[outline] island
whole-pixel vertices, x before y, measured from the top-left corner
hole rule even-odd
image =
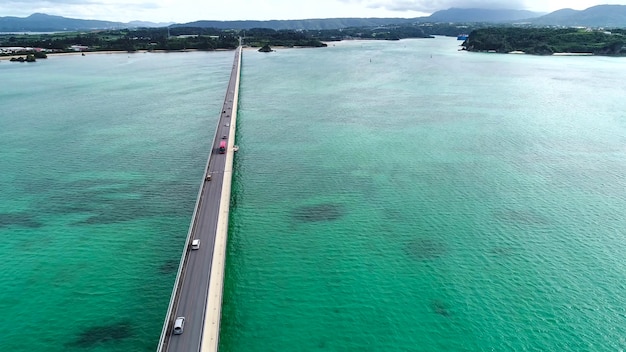
[[[539,55],[599,55],[622,56],[626,55],[626,29],[614,29],[610,30],[581,28],[530,28],[508,27],[503,26],[477,29],[471,32],[462,45],[465,50],[475,52],[512,53],[521,53]]]
[[[114,51],[130,52],[147,51],[231,50],[241,45],[257,48],[262,52],[271,52],[273,47],[307,47],[311,48],[326,47],[329,42],[345,40],[397,40],[409,38],[431,38],[435,35],[458,37],[459,33],[470,33],[462,45],[462,49],[473,52],[518,53],[541,55],[566,54],[579,55],[608,55],[621,56],[626,55],[626,29],[608,29],[529,27],[509,25],[493,26],[476,23],[471,25],[411,23],[402,25],[311,30],[277,30],[266,28],[258,28],[242,30],[227,30],[214,28],[190,27],[121,29],[87,32],[70,32],[34,34],[0,34],[0,56],[11,57],[32,54],[36,57],[52,53]],[[14,51],[8,51],[2,48],[10,48]]]
[[[272,50],[270,46],[266,44],[257,51],[261,52],[272,52],[275,50]]]
[[[47,55],[44,53],[37,52],[33,53],[26,53],[26,57],[19,56],[15,56],[11,57],[9,61],[14,62],[36,62],[37,57],[38,58],[47,58]]]
[[[326,42],[338,41],[347,39],[396,40],[408,38],[432,38],[432,34],[451,35],[457,36],[459,30],[456,26],[444,25],[446,26],[415,24],[400,26],[396,25],[334,29],[309,30],[257,28],[236,30],[201,27],[174,27],[98,30],[82,32],[34,33],[26,34],[0,34],[0,48],[19,48],[29,52],[0,51],[0,56],[9,56],[22,55],[36,51],[48,53],[57,53],[111,51],[131,52],[144,51],[230,50],[234,49],[240,45],[261,48],[266,45],[273,47],[300,47],[321,48],[327,46]]]

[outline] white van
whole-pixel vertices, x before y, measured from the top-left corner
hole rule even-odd
[[[192,250],[196,250],[200,248],[200,241],[199,239],[195,239],[192,241],[191,248]]]
[[[183,333],[184,324],[185,320],[185,317],[177,317],[175,321],[174,327],[174,331],[173,329],[175,335],[178,335]]]

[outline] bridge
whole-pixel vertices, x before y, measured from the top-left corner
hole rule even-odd
[[[241,45],[235,52],[235,56],[223,106],[216,129],[211,151],[208,158],[180,263],[158,346],[156,352],[203,351],[217,351],[218,346],[223,287],[223,283],[228,227],[233,159],[237,148],[234,144],[242,48]],[[173,325],[177,317],[185,317],[183,334],[173,335]],[[193,250],[191,244],[195,239],[200,240],[200,247]],[[224,141],[226,145],[224,152],[220,150]]]

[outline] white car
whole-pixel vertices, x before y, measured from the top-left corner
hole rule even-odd
[[[175,321],[173,334],[174,333],[176,335],[182,334],[183,332],[185,317],[177,317]]]

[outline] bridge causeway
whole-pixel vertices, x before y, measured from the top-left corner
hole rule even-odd
[[[233,162],[235,149],[234,145],[241,64],[242,46],[236,48],[234,60],[223,106],[218,121],[211,151],[208,158],[193,214],[158,346],[156,352],[179,352],[199,351],[206,352],[218,350],[220,324],[227,239]],[[173,335],[173,327],[176,317],[185,317],[184,332],[179,335]],[[200,239],[200,248],[191,249],[191,242],[195,239]],[[227,147],[223,154],[219,150],[221,141],[226,141]]]

